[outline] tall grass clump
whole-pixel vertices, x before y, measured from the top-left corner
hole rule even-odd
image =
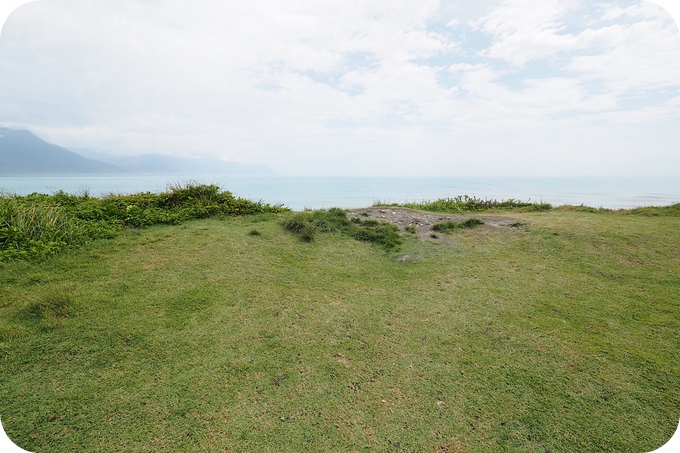
[[[552,209],[552,205],[547,203],[536,203],[528,201],[523,201],[510,198],[506,200],[484,199],[463,195],[450,198],[444,198],[431,201],[407,202],[400,204],[392,204],[389,206],[397,206],[426,211],[448,213],[478,212],[490,210],[503,210],[518,209],[524,211],[548,211]],[[386,204],[376,202],[375,206],[381,206]]]
[[[68,245],[79,243],[83,240],[84,230],[81,223],[70,216],[65,210],[58,206],[40,203],[31,200],[18,197],[11,197],[7,198],[0,198],[0,259],[43,258],[59,251]]]
[[[72,283],[61,287],[49,285],[39,291],[36,300],[29,304],[26,310],[27,314],[32,317],[37,319],[52,318],[66,318],[71,316],[75,305],[74,298],[75,287]]]
[[[283,220],[282,224],[285,229],[300,236],[301,240],[308,242],[313,241],[316,233],[330,233],[339,232],[358,240],[378,244],[386,250],[397,249],[403,242],[396,226],[371,220],[360,220],[350,221],[345,210],[338,208],[332,208],[328,210],[321,210],[297,212]]]

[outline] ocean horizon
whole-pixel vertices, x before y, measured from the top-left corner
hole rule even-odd
[[[26,195],[34,192],[51,194],[61,190],[73,194],[88,192],[92,196],[100,197],[110,194],[127,194],[143,192],[158,193],[167,190],[168,185],[191,182],[215,184],[237,196],[276,205],[282,205],[295,210],[328,208],[332,207],[349,208],[368,207],[378,202],[389,203],[415,202],[466,195],[477,198],[503,200],[510,199],[550,203],[554,206],[569,205],[584,205],[597,208],[624,209],[647,206],[663,206],[680,202],[680,177],[476,177],[464,176],[438,177],[296,176],[242,176],[205,175],[126,175],[104,176],[32,176],[0,177],[0,191],[6,194]]]

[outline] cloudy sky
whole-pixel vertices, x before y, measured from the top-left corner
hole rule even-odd
[[[249,0],[33,0],[14,10],[4,23],[0,37],[0,126],[29,129],[46,140],[77,150],[85,148],[121,155],[156,153],[218,157],[225,160],[263,164],[283,174],[336,175],[680,175],[680,33],[672,15],[655,3],[636,0],[291,0],[281,1]]]

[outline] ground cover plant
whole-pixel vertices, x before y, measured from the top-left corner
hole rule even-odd
[[[41,261],[15,260],[0,263],[0,413],[5,431],[21,447],[34,452],[89,451],[631,451],[650,452],[671,438],[680,416],[680,300],[680,243],[677,232],[680,222],[673,209],[609,212],[565,208],[542,212],[502,211],[520,226],[459,228],[447,243],[424,242],[405,232],[398,252],[333,229],[327,212],[303,214],[301,226],[316,222],[312,241],[304,243],[282,225],[292,213],[265,213],[235,217],[212,217],[142,229],[124,228],[111,238],[96,240]]]
[[[26,196],[8,194],[0,197],[0,260],[28,258],[42,258],[57,253],[66,247],[80,244],[95,239],[113,237],[125,228],[143,228],[159,224],[178,224],[192,219],[244,215],[268,212],[283,212],[285,208],[237,197],[215,185],[190,182],[182,184],[171,184],[166,191],[158,194],[149,192],[129,195],[112,194],[101,198],[92,197],[86,192],[74,195],[61,191],[51,195],[34,193]]]

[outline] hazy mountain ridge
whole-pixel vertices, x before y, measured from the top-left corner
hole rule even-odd
[[[250,175],[272,175],[276,173],[264,166],[225,161],[208,158],[185,157],[157,154],[145,154],[133,156],[120,157],[110,156],[97,156],[98,160],[112,164],[122,168],[129,173],[184,175],[193,173],[200,174],[227,174]]]
[[[27,130],[16,130],[0,127],[0,175],[7,176],[38,175],[111,174],[162,174],[175,175],[212,174],[255,175],[272,175],[276,173],[265,166],[223,161],[217,159],[184,157],[156,154],[150,154],[121,157],[100,153],[88,149],[82,151],[86,156],[57,145],[48,143]]]
[[[63,147],[48,143],[26,130],[16,130],[0,127],[0,175],[13,176],[36,174],[40,175],[81,174],[119,174],[125,171],[121,168],[111,164],[86,158]]]

